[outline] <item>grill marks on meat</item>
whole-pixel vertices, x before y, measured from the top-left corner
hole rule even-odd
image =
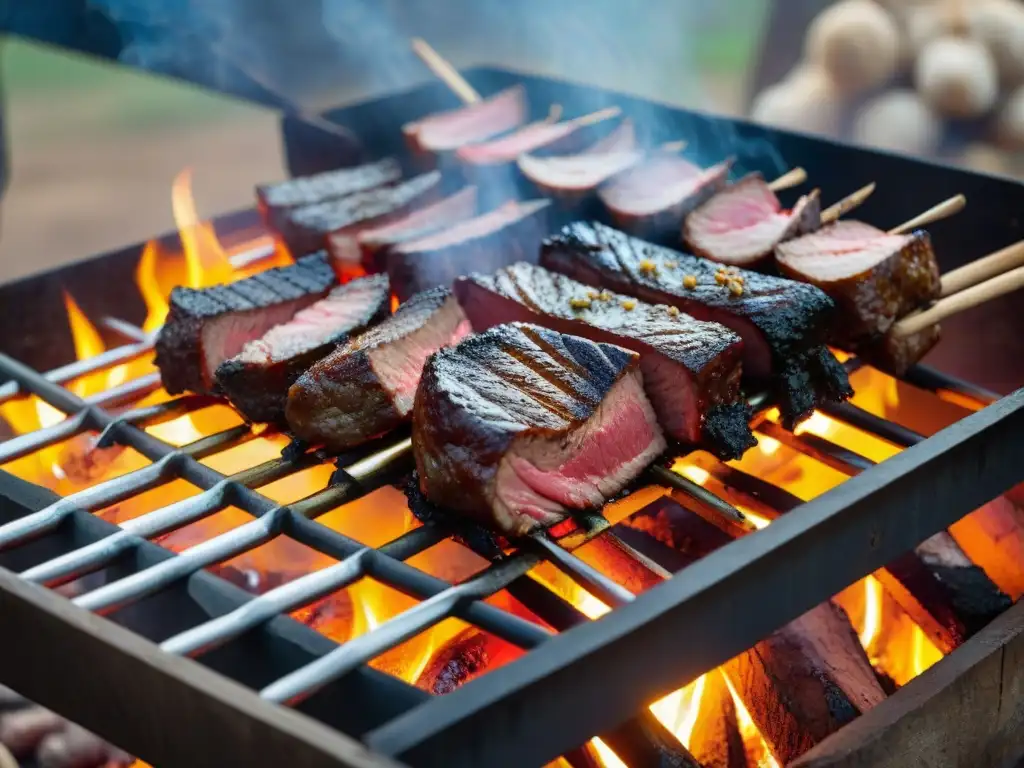
[[[216,380],[219,388],[249,421],[277,423],[283,421],[285,404],[289,388],[306,369],[352,335],[387,317],[390,312],[390,291],[387,276],[379,275],[353,281],[334,289],[323,299],[300,311],[291,320],[272,328],[260,338],[247,343],[239,354],[221,364],[216,371]]]
[[[550,204],[546,199],[523,202],[510,202],[492,211],[460,223],[440,232],[400,244],[391,250],[386,261],[393,289],[402,301],[416,293],[441,285],[448,286],[458,277],[476,270],[493,270],[518,261],[536,261],[541,241],[546,231],[546,211]]]
[[[402,172],[398,161],[392,157],[383,160],[350,168],[345,168],[271,184],[257,185],[256,192],[260,212],[270,228],[277,229],[283,227],[287,212],[295,208],[339,198],[391,184],[401,179]]]
[[[790,212],[783,209],[777,197],[760,174],[750,174],[712,197],[688,216],[683,229],[684,241],[695,254],[726,264],[751,267],[772,254],[775,247],[781,242],[817,229],[820,225],[820,200],[817,190],[801,198]]]
[[[413,448],[422,491],[433,502],[459,512],[514,538],[562,520],[572,510],[598,507],[632,481],[666,446],[652,408],[643,392],[637,355],[617,346],[596,343],[535,326],[514,324],[498,326],[433,355],[425,366],[414,406]]]
[[[324,297],[337,282],[324,252],[302,258],[292,265],[271,269],[234,283],[201,289],[177,287],[171,291],[169,312],[164,326],[156,342],[156,363],[160,370],[165,389],[172,395],[186,390],[208,394],[213,391],[214,373],[222,362],[240,353],[247,342],[257,339],[273,327],[291,319],[297,312]]]
[[[490,275],[474,274],[456,281],[454,290],[473,328],[478,331],[505,323],[519,321],[533,323],[602,343],[617,344],[639,354],[645,390],[666,433],[683,442],[703,445],[722,458],[737,458],[756,443],[748,426],[750,411],[740,399],[742,344],[740,337],[720,324],[700,321],[665,306],[653,306],[607,291],[600,292],[560,274],[521,262]]]
[[[849,397],[852,393],[844,370],[822,345],[835,305],[821,289],[807,284],[738,269],[736,273],[744,280],[739,296],[714,278],[721,267],[712,262],[647,243],[600,224],[576,223],[566,226],[559,235],[546,240],[542,249],[541,264],[586,283],[636,297],[649,303],[673,305],[697,319],[718,322],[738,333],[744,341],[744,372],[750,377],[769,381],[782,403],[783,418],[789,425],[808,414],[816,403]],[[696,284],[690,289],[684,282],[691,276]]]
[[[637,147],[635,127],[631,120],[626,119],[610,134],[578,154],[539,157],[528,154],[521,155],[517,162],[519,169],[529,180],[546,193],[562,196],[570,196],[591,191],[613,176],[636,164],[643,158],[643,151]]]
[[[466,144],[482,141],[511,130],[523,124],[527,117],[527,106],[524,86],[516,85],[479,102],[457,109],[432,115],[404,126],[403,133],[414,150],[424,152],[441,152],[450,151]]]
[[[424,363],[429,356],[443,346],[454,344],[470,331],[468,322],[448,289],[437,288],[417,295],[399,307],[394,315],[335,350],[317,362],[296,381],[289,391],[286,416],[289,426],[298,437],[313,444],[323,444],[333,451],[345,450],[395,429],[409,418]]]
[[[617,226],[630,233],[658,240],[676,241],[681,231],[685,217],[725,187],[733,161],[731,159],[707,169],[703,169],[683,158],[664,152],[659,152],[604,184],[598,191],[599,198],[608,210]]]
[[[303,254],[325,247],[341,268],[350,265],[358,266],[361,258],[356,235],[369,226],[392,220],[432,201],[439,193],[442,181],[440,172],[433,171],[397,184],[357,193],[338,199],[300,207],[287,212],[283,224],[277,231],[292,254]]]

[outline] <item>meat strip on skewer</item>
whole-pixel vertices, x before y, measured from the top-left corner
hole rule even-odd
[[[254,422],[279,423],[283,421],[285,404],[289,388],[307,368],[333,350],[335,346],[389,316],[391,295],[388,280],[384,274],[355,280],[335,288],[324,298],[299,312],[291,319],[270,329],[258,339],[246,343],[239,354],[221,363],[215,374],[218,387],[247,419]]]
[[[512,538],[563,520],[572,511],[599,507],[636,477],[667,447],[653,410],[644,393],[637,354],[619,347],[590,341],[523,323],[498,326],[431,355],[425,366],[415,400],[413,424],[413,450],[423,493],[434,503],[463,514]]]
[[[288,393],[287,422],[295,435],[312,444],[323,444],[333,451],[343,451],[391,431],[409,419],[424,362],[435,351],[459,340],[469,332],[469,325],[448,288],[440,287],[416,295],[399,307],[393,316],[343,345],[316,363],[297,380]]]
[[[172,395],[188,390],[203,394],[213,393],[215,371],[222,362],[239,354],[247,342],[257,339],[275,326],[287,322],[299,311],[322,299],[338,283],[324,252],[299,259],[295,264],[268,270],[237,282],[200,289],[177,287],[171,291],[169,313],[156,342],[156,364],[160,370],[165,390]]]
[[[452,110],[432,115],[405,125],[402,130],[413,151],[435,153],[451,151],[468,144],[482,141],[514,129],[526,122],[528,110],[524,86],[516,85],[481,101]]]
[[[808,415],[822,402],[844,400],[852,394],[845,370],[824,345],[836,305],[822,290],[804,283],[723,266],[704,259],[647,243],[600,224],[582,222],[568,225],[559,234],[546,240],[542,248],[541,265],[593,286],[623,293],[648,302],[673,306],[700,320],[719,322],[739,334],[744,341],[743,375],[767,383],[777,399],[784,421],[790,426]]]
[[[666,433],[681,442],[704,447],[724,459],[737,458],[756,443],[749,427],[750,410],[740,396],[742,342],[739,336],[721,324],[698,321],[673,307],[650,305],[607,290],[599,291],[560,274],[525,263],[518,263],[490,275],[474,274],[456,281],[454,290],[473,328],[478,331],[500,324],[517,321],[533,323],[602,343],[616,344],[639,353],[645,390]]]

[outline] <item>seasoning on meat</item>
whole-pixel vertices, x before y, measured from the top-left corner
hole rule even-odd
[[[514,538],[558,522],[575,510],[598,508],[638,476],[667,446],[651,406],[644,394],[637,355],[620,347],[590,341],[523,323],[498,326],[431,355],[425,366],[415,400],[413,423],[413,450],[423,493],[429,500]]]
[[[250,421],[277,423],[283,421],[285,403],[289,388],[307,368],[353,335],[382,320],[390,314],[390,292],[387,278],[384,274],[352,281],[335,288],[324,298],[299,312],[291,319],[270,329],[258,339],[246,343],[240,353],[222,363],[216,370],[216,384],[237,409]]]
[[[291,319],[297,312],[324,297],[337,281],[325,254],[321,252],[300,259],[293,265],[271,269],[234,283],[199,289],[176,287],[171,291],[169,313],[156,343],[156,363],[160,370],[165,389],[172,395],[188,390],[199,393],[212,393],[215,371],[222,362],[240,353],[247,342],[257,339],[273,327]]]
[[[523,124],[527,118],[527,106],[524,86],[516,85],[475,103],[449,111],[434,114],[403,126],[403,134],[416,152],[447,152],[467,144],[484,140],[511,130]]]
[[[297,436],[313,444],[323,444],[333,451],[345,450],[395,429],[408,419],[424,362],[428,356],[443,346],[455,343],[469,332],[469,325],[448,288],[436,288],[415,296],[400,306],[393,316],[344,344],[310,367],[289,390],[286,415],[289,426]]]

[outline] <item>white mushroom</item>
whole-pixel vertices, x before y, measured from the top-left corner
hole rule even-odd
[[[942,133],[942,122],[918,94],[910,89],[899,89],[880,95],[863,106],[854,124],[852,137],[856,141],[870,146],[909,154],[930,155],[937,149]]]
[[[842,108],[842,101],[829,77],[819,68],[805,65],[796,69],[786,79],[766,89],[755,98],[751,110],[751,118],[756,121],[781,128],[830,135],[837,134]]]
[[[1003,85],[1015,86],[1024,83],[1024,5],[1014,0],[974,0],[967,6],[966,15],[970,34],[985,44],[995,59]]]
[[[916,62],[914,76],[915,85],[927,102],[940,113],[951,117],[964,118],[976,117],[983,114],[993,107],[998,96],[998,77],[993,57],[982,43],[971,39],[950,36],[934,40],[925,45]]]
[[[823,67],[841,92],[855,93],[882,85],[894,76],[899,63],[900,51],[899,31],[893,15],[872,0],[842,0],[821,13],[811,24],[807,33],[806,50],[808,60]]]

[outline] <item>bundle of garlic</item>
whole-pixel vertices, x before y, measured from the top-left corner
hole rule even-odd
[[[1024,0],[839,0],[819,14],[807,28],[802,61],[780,82],[767,88],[754,99],[750,117],[769,125],[838,137],[885,149],[926,156],[951,154],[965,164],[987,172],[1013,173],[1020,163],[1015,153],[1024,151]],[[958,139],[959,134],[972,136],[971,143]]]

